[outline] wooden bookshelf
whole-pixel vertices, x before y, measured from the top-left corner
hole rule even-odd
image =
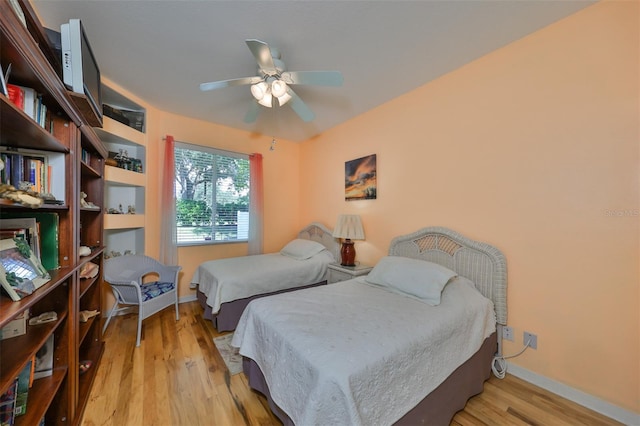
[[[15,425],[35,425],[43,419],[47,425],[76,425],[80,423],[94,377],[104,351],[101,329],[101,316],[97,316],[84,323],[80,323],[80,310],[101,310],[104,215],[103,211],[105,159],[108,153],[93,127],[101,121],[88,111],[82,97],[68,91],[61,80],[57,58],[49,48],[44,30],[32,6],[25,0],[16,0],[26,18],[25,25],[7,0],[0,3],[0,63],[5,71],[10,63],[12,67],[9,83],[31,88],[39,93],[50,114],[50,121],[43,127],[13,104],[4,94],[0,94],[0,144],[3,149],[34,151],[55,159],[52,172],[61,180],[60,198],[64,200],[61,205],[45,204],[36,210],[0,198],[0,213],[5,217],[18,216],[25,217],[35,213],[54,213],[57,220],[57,258],[52,250],[48,259],[58,259],[59,268],[49,270],[50,280],[31,294],[16,302],[3,293],[0,297],[0,327],[4,327],[27,310],[33,316],[54,310],[58,316],[54,322],[38,325],[27,325],[25,334],[0,341],[0,394],[7,391],[17,376],[52,335],[54,344],[53,368],[51,376],[35,380],[29,391],[26,414],[15,418]],[[97,264],[100,272],[94,279],[80,279],[80,270],[88,261]],[[80,192],[84,192],[97,208],[81,206]],[[79,363],[89,359],[93,364],[87,372],[80,374]],[[80,246],[90,247],[90,255],[80,257]]]

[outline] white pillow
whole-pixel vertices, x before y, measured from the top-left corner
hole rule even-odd
[[[381,259],[369,274],[365,277],[365,281],[389,288],[392,291],[411,296],[434,306],[439,305],[442,291],[447,283],[453,278],[457,277],[457,273],[441,265],[428,261],[396,256],[388,256]]]
[[[321,243],[315,241],[302,239],[294,239],[285,246],[280,252],[283,255],[299,260],[306,260],[326,249]]]

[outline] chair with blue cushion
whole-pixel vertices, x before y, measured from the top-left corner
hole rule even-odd
[[[176,320],[179,320],[178,301],[178,276],[181,266],[167,266],[150,257],[143,255],[125,255],[107,259],[104,263],[104,281],[110,285],[116,300],[108,315],[107,319],[103,327],[103,334],[106,329],[114,313],[129,309],[132,305],[138,307],[138,323],[136,347],[140,346],[142,321],[165,308],[175,304]]]

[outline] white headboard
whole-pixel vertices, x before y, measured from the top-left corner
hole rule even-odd
[[[500,250],[488,244],[469,239],[450,229],[441,227],[427,227],[408,235],[400,236],[393,239],[390,246],[389,255],[421,259],[440,264],[473,281],[480,292],[486,297],[493,301],[498,324],[506,325],[507,317],[507,272],[506,259]]]
[[[332,230],[317,222],[313,222],[301,230],[298,234],[298,238],[316,241],[324,245],[330,253],[332,253],[337,262],[340,258],[340,252],[341,246],[338,240],[332,236]]]

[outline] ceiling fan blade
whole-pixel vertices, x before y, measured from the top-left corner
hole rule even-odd
[[[244,122],[247,123],[251,123],[255,122],[259,113],[260,107],[260,106],[254,99],[251,103],[249,108],[244,118]]]
[[[325,86],[341,86],[343,83],[343,75],[338,71],[296,71],[282,73],[282,79],[288,84],[316,85]]]
[[[271,51],[267,43],[259,40],[253,39],[247,39],[246,43],[254,56],[257,62],[259,67],[265,74],[272,75],[278,73],[274,64]]]
[[[308,107],[296,93],[289,87],[286,92],[292,97],[289,103],[294,111],[298,114],[303,121],[308,122],[312,121],[316,117],[312,110]]]
[[[262,78],[258,76],[254,76],[252,77],[248,77],[233,79],[210,82],[200,84],[200,91],[208,91],[228,87],[254,84],[262,81]]]

